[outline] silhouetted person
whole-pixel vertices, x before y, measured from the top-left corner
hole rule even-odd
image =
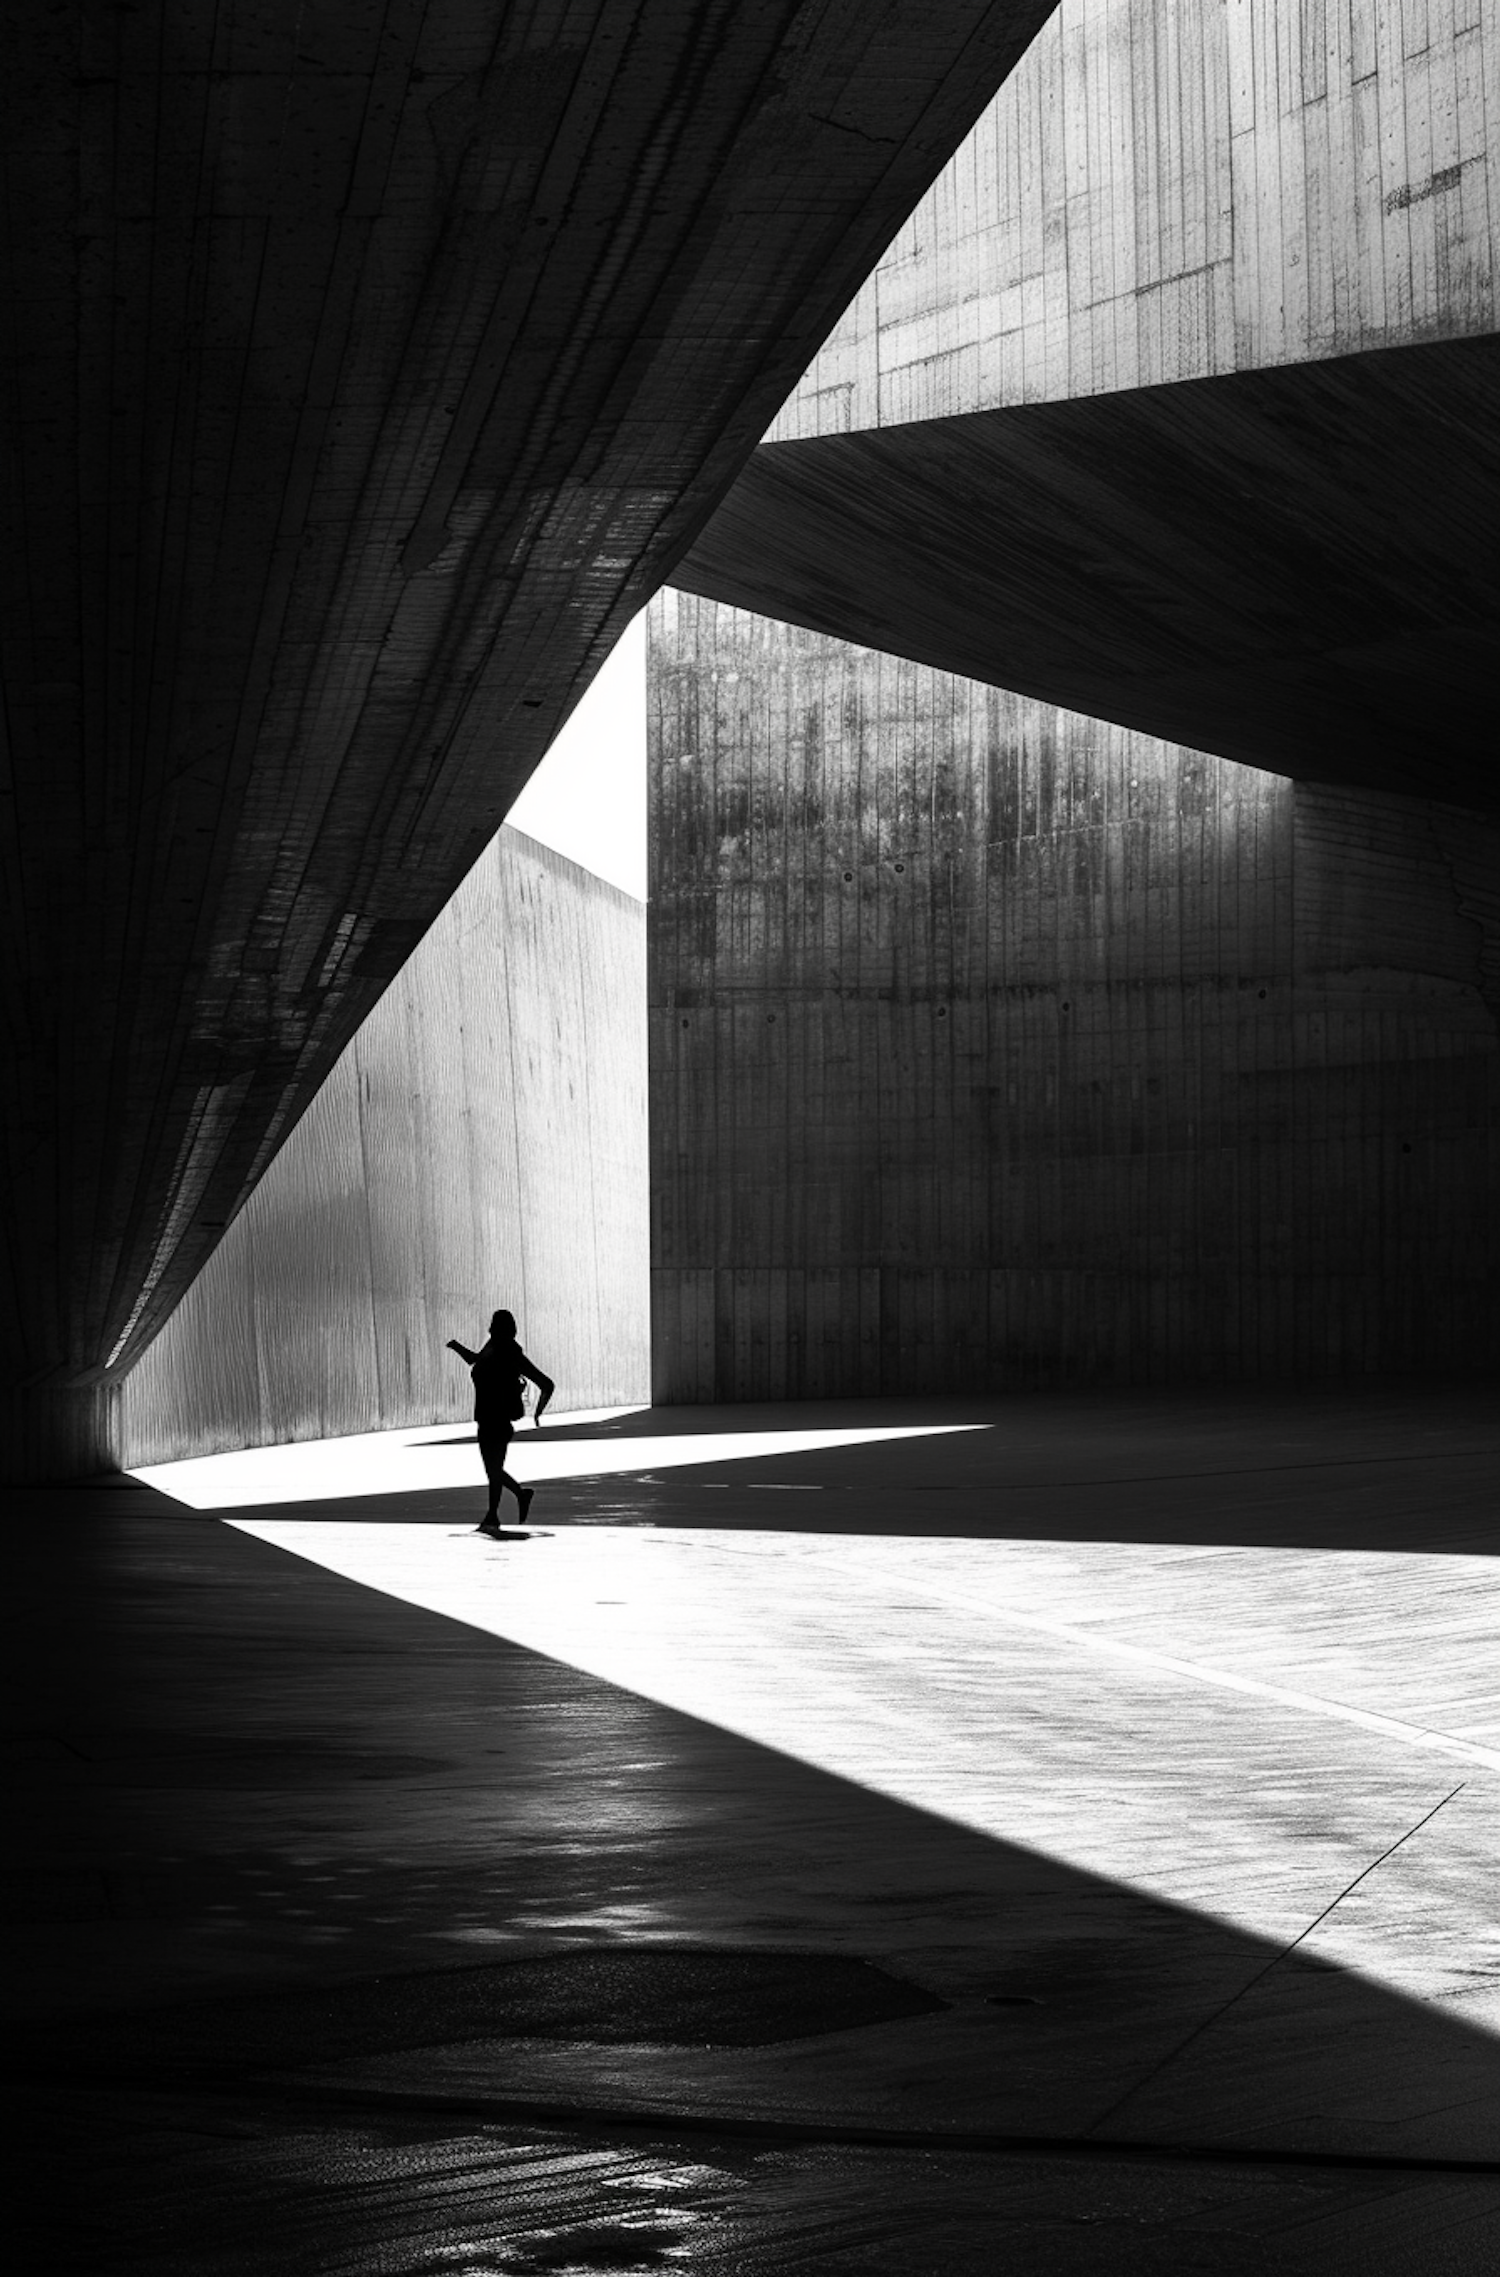
[[[488,1482],[489,1498],[487,1513],[477,1530],[499,1535],[499,1499],[507,1487],[516,1497],[520,1520],[524,1523],[535,1492],[513,1480],[504,1467],[515,1424],[525,1414],[524,1381],[529,1379],[540,1391],[534,1419],[538,1426],[555,1389],[554,1382],[528,1359],[518,1343],[514,1315],[499,1309],[491,1317],[489,1339],[477,1354],[454,1339],[447,1346],[470,1364],[475,1393],[475,1412],[479,1447]]]

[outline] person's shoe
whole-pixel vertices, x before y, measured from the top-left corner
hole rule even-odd
[[[534,1490],[530,1488],[522,1488],[518,1496],[518,1520],[521,1525],[525,1525],[530,1507],[534,1497]]]
[[[475,1531],[493,1538],[498,1538],[501,1530],[499,1524],[498,1518],[486,1518],[476,1526]]]

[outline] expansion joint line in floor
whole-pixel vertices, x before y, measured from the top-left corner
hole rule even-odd
[[[1262,1965],[1245,1983],[1097,2115],[1084,2132],[1089,2136],[1116,2116],[1121,2109],[1175,2063],[1318,1929],[1347,1897],[1380,1866],[1406,1844],[1464,1789],[1466,1782],[1460,1782],[1364,1867],[1293,1939]]]

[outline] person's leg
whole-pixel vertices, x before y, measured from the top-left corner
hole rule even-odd
[[[500,1498],[504,1487],[511,1484],[504,1467],[511,1436],[510,1427],[506,1426],[482,1426],[478,1433],[479,1448],[488,1484],[488,1506],[482,1525],[486,1530],[498,1527]]]
[[[524,1523],[533,1495],[533,1490],[523,1485],[501,1466],[512,1436],[512,1427],[508,1425],[504,1427],[504,1445],[498,1450],[496,1475],[500,1484],[491,1486],[497,1505],[501,1489],[507,1489],[515,1496],[520,1520]]]

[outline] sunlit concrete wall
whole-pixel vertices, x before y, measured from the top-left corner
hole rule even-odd
[[[1457,808],[1293,782],[683,594],[656,602],[651,624],[653,1285],[656,1396],[686,1400],[874,1394],[1016,1384],[1469,1370],[1495,1361],[1500,1117],[1500,831]]]
[[[503,830],[366,1022],[182,1304],[123,1387],[125,1462],[464,1417],[470,1412],[468,1372],[443,1347],[449,1335],[477,1344],[495,1307],[514,1310],[527,1346],[557,1380],[559,1408],[643,1401],[648,1384],[644,905],[516,831]]]
[[[1064,0],[854,301],[771,431],[775,439],[832,433],[1144,386],[1497,328],[1493,217],[1500,211],[1500,151],[1495,144],[1500,22],[1482,0],[1411,0],[1399,8],[1352,0]]]

